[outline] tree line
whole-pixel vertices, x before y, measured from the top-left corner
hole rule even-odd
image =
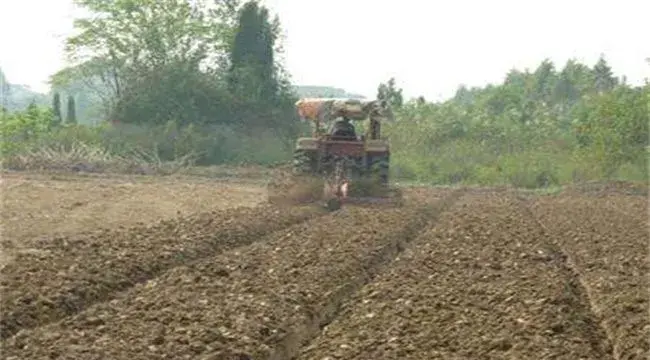
[[[516,172],[539,174],[539,179],[526,179],[528,183],[541,184],[600,178],[625,177],[647,180],[650,137],[650,84],[647,79],[642,86],[629,85],[625,77],[615,77],[603,54],[592,67],[572,59],[559,67],[549,60],[544,60],[533,70],[514,69],[507,73],[502,83],[479,87],[459,86],[453,98],[439,103],[430,103],[421,98],[402,103],[399,90],[393,82],[379,87],[378,96],[389,100],[399,108],[399,123],[392,127],[391,138],[404,171],[410,177],[430,178],[440,174],[439,183],[471,181],[481,178],[512,178]]]

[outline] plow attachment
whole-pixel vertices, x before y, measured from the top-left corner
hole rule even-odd
[[[347,205],[376,207],[381,206],[401,206],[403,202],[401,190],[390,188],[359,179],[355,180],[350,180],[345,177],[339,177],[335,176],[327,179],[307,176],[296,176],[286,172],[280,172],[274,176],[273,180],[267,185],[268,201],[273,204],[282,205],[295,205],[320,204],[330,211],[336,211]]]
[[[385,188],[379,185],[372,184],[370,185],[358,181],[356,182],[347,182],[342,184],[343,190],[336,193],[325,193],[324,196],[326,200],[325,205],[329,210],[337,210],[343,206],[347,205],[372,207],[383,206],[391,207],[403,205],[403,199],[401,191],[398,189]]]

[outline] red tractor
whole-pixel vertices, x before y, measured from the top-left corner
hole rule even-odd
[[[390,189],[389,182],[390,150],[389,142],[381,137],[380,127],[382,122],[394,120],[393,114],[387,102],[378,100],[369,101],[354,99],[316,99],[300,99],[296,104],[299,116],[305,121],[311,121],[313,126],[312,137],[298,138],[293,157],[292,175],[296,178],[321,181],[326,207],[331,210],[338,210],[343,203],[393,203],[395,191]],[[351,121],[367,120],[367,128],[364,134],[358,134]],[[329,129],[321,128],[329,123]]]

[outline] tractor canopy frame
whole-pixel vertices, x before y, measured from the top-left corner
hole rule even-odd
[[[332,123],[335,118],[344,118],[359,121],[368,119],[369,123],[369,128],[362,140],[366,138],[376,140],[381,138],[380,124],[383,122],[390,122],[394,121],[394,115],[391,108],[385,100],[378,100],[342,99],[326,98],[306,98],[298,100],[295,105],[299,116],[302,121],[308,121],[312,122],[312,137],[317,138],[322,138],[326,141],[333,140],[321,127],[322,124]]]

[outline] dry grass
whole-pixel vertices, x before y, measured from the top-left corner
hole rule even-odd
[[[182,172],[193,165],[193,155],[189,155],[179,158],[174,161],[162,161],[155,152],[150,152],[139,150],[133,150],[125,156],[117,155],[106,149],[81,142],[76,142],[69,146],[57,146],[41,147],[3,159],[2,168],[14,170],[51,171],[66,171],[100,173],[122,173],[146,175],[167,175]]]

